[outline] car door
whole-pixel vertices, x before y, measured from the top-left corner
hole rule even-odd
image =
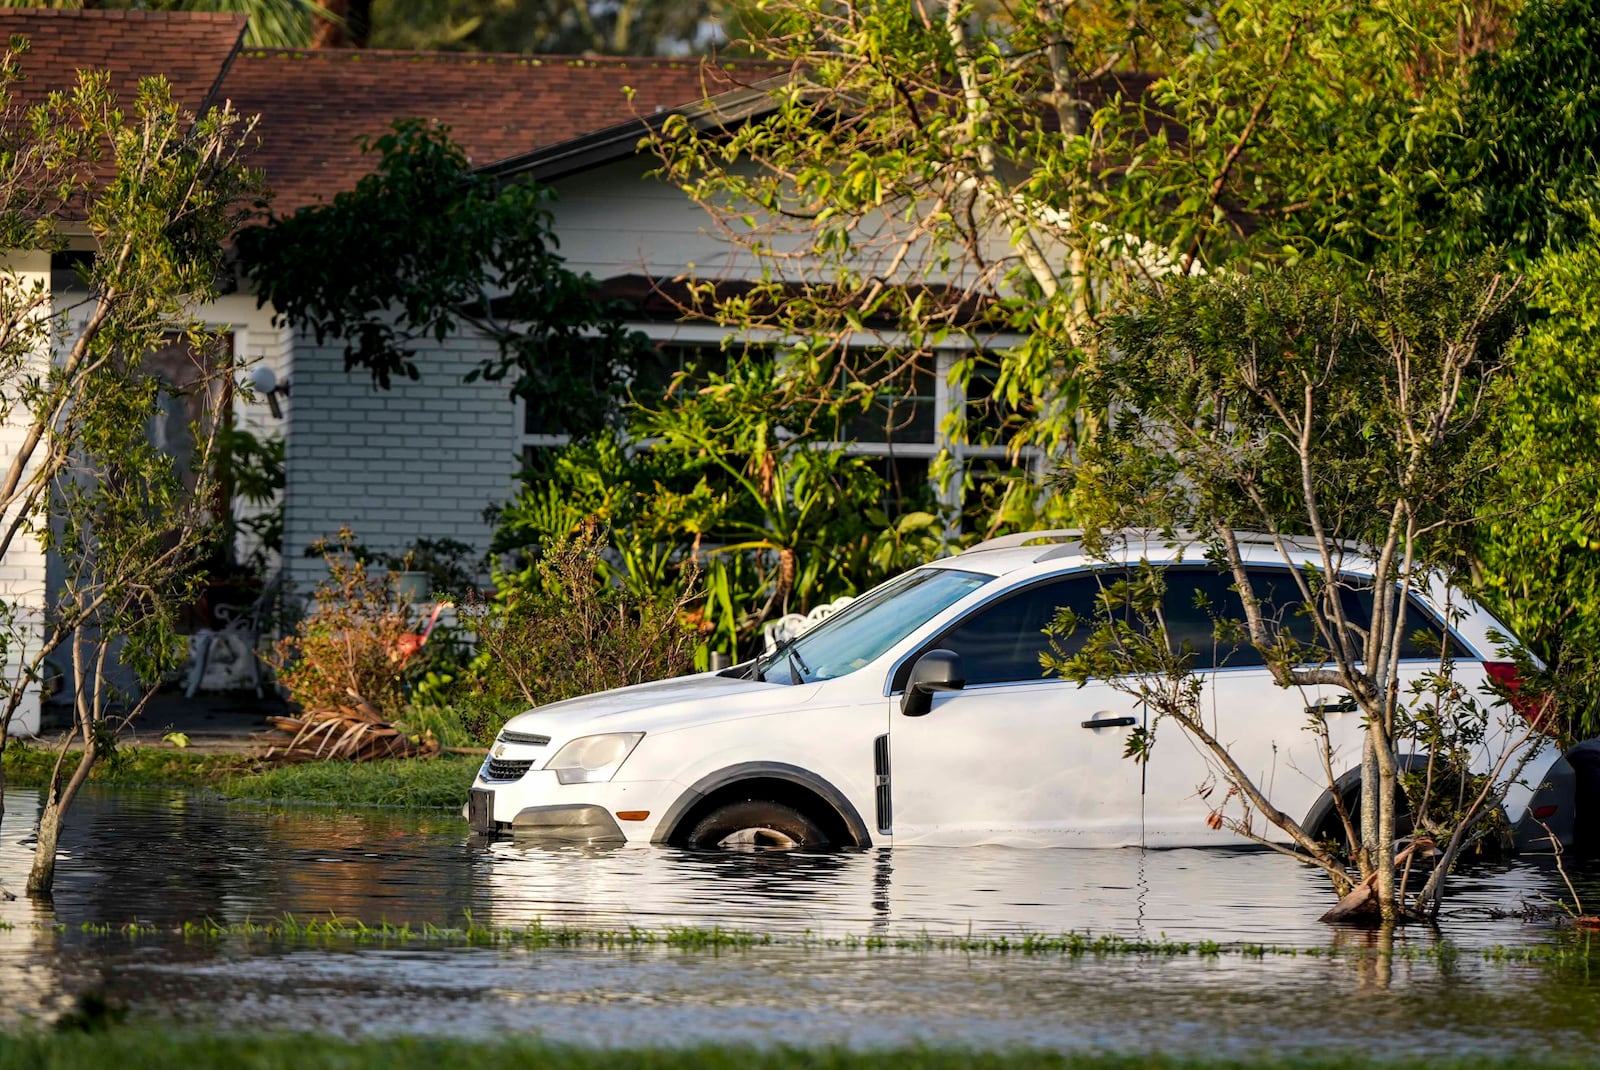
[[[1278,687],[1258,650],[1222,622],[1242,628],[1244,608],[1230,574],[1209,566],[1181,565],[1165,569],[1164,619],[1172,649],[1189,652],[1191,668],[1201,677],[1199,717],[1207,732],[1224,745],[1230,756],[1272,802],[1291,812],[1320,776],[1315,737],[1305,731],[1307,699],[1299,689]],[[1218,810],[1270,839],[1282,838],[1239,798],[1231,796],[1220,762],[1204,743],[1174,721],[1161,721],[1154,726],[1154,743],[1150,751],[1145,816],[1146,844],[1167,847],[1241,842],[1235,830],[1211,827],[1210,815]],[[1251,576],[1265,616],[1304,644],[1312,641],[1310,621],[1295,611],[1299,591],[1291,574],[1281,569]]]
[[[995,843],[1023,846],[1127,846],[1141,843],[1142,767],[1123,756],[1130,730],[1141,722],[1138,702],[1103,682],[1083,686],[1046,676],[1039,660],[1050,644],[1046,631],[1064,607],[1086,622],[1061,643],[1069,653],[1092,630],[1098,581],[1093,573],[1081,572],[1029,585],[979,607],[905,660],[892,678],[888,767],[894,843],[960,845]],[[899,712],[906,676],[921,651],[946,648],[960,654],[967,683],[962,690],[935,694],[930,714],[909,718]]]
[[[1217,638],[1216,621],[1243,621],[1243,606],[1229,575],[1212,568],[1168,568],[1164,606],[1171,641],[1189,643],[1194,652],[1193,668],[1204,677],[1201,712],[1205,726],[1274,805],[1296,820],[1305,818],[1326,789],[1328,780],[1319,733],[1310,730],[1314,718],[1326,727],[1335,777],[1360,764],[1362,717],[1349,694],[1337,686],[1281,687],[1274,681],[1258,651],[1246,642]],[[1150,755],[1149,790],[1145,800],[1146,842],[1153,847],[1239,842],[1234,830],[1211,828],[1207,818],[1214,808],[1224,807],[1230,817],[1246,820],[1252,832],[1280,842],[1288,838],[1235,799],[1226,799],[1228,789],[1215,756],[1177,724],[1161,724]],[[1252,586],[1270,626],[1286,632],[1308,650],[1321,645],[1309,617],[1302,611],[1300,586],[1287,568],[1255,566],[1249,568]],[[1413,598],[1409,606],[1400,669],[1402,688],[1438,665],[1439,643],[1444,633],[1436,619]],[[1358,628],[1367,628],[1372,612],[1371,589],[1348,577],[1339,589],[1345,618]]]

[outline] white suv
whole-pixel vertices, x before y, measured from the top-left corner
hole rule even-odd
[[[1070,532],[1041,532],[997,539],[901,575],[868,593],[773,654],[731,669],[624,688],[548,705],[514,717],[501,732],[470,793],[467,814],[474,831],[580,842],[863,847],[871,845],[1190,846],[1239,842],[1208,826],[1200,790],[1214,779],[1206,759],[1175,725],[1166,729],[1144,765],[1123,757],[1128,733],[1145,718],[1139,702],[1105,682],[1075,683],[1042,674],[1046,629],[1064,606],[1091,618],[1102,570],[1143,561],[1165,568],[1168,628],[1175,641],[1192,640],[1219,735],[1280,809],[1331,835],[1334,809],[1306,716],[1315,710],[1330,726],[1343,791],[1356,791],[1361,722],[1339,690],[1277,687],[1250,646],[1216,655],[1211,614],[1242,616],[1229,577],[1203,563],[1197,546],[1131,543],[1112,566],[1088,556]],[[1539,821],[1571,839],[1574,773],[1554,744],[1540,740],[1505,800],[1506,815],[1522,842],[1545,836]],[[1488,612],[1458,595],[1451,601],[1466,611],[1447,625],[1438,607],[1417,598],[1407,614],[1419,629],[1452,636],[1458,681],[1475,692],[1490,674],[1505,672],[1491,636],[1507,632]],[[1276,548],[1246,545],[1258,597],[1289,601],[1294,582]],[[1438,665],[1438,643],[1408,645],[1401,676],[1414,678]],[[1485,743],[1480,759],[1486,769],[1498,755],[1489,753],[1502,731]],[[1360,594],[1351,593],[1347,614],[1359,614]],[[1315,562],[1308,553],[1291,555],[1296,566]]]

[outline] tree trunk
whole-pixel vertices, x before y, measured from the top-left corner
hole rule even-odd
[[[59,761],[54,771],[47,792],[45,806],[40,819],[35,853],[25,890],[29,896],[48,899],[52,894],[55,864],[61,823],[78,790],[86,779],[97,756],[93,741],[85,748],[64,789],[60,784],[61,770]]]
[[[1357,847],[1358,865],[1364,877],[1372,875],[1379,856],[1378,809],[1368,801],[1377,798],[1380,778],[1373,732],[1370,726],[1363,736],[1363,746],[1361,770],[1361,784],[1360,843]]]
[[[1398,765],[1385,732],[1382,739],[1374,738],[1373,743],[1379,769],[1377,803],[1378,824],[1377,833],[1378,853],[1374,860],[1377,878],[1375,891],[1377,895],[1382,919],[1387,924],[1398,920],[1400,911],[1396,895],[1395,877],[1396,805],[1399,791],[1398,778]],[[1376,738],[1379,733],[1374,725],[1370,730]]]
[[[27,880],[26,891],[29,896],[47,898],[51,896],[62,808],[53,796],[46,804],[39,823],[36,849]]]

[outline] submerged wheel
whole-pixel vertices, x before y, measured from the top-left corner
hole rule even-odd
[[[804,813],[784,804],[758,800],[747,800],[724,804],[713,810],[695,824],[686,838],[686,846],[696,849],[729,848],[763,848],[768,849],[823,848],[829,846],[828,838],[819,825]]]

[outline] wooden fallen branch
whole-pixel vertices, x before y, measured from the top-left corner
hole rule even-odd
[[[1355,920],[1371,920],[1380,917],[1381,909],[1375,893],[1377,874],[1375,870],[1343,897],[1318,920],[1325,922],[1343,922]],[[1395,856],[1395,865],[1399,866],[1416,855],[1426,857],[1437,853],[1435,842],[1430,839],[1418,837]]]
[[[329,709],[309,710],[296,715],[269,717],[268,721],[282,738],[264,740],[272,744],[264,755],[268,760],[289,761],[330,760],[366,761],[390,758],[433,756],[442,751],[438,741],[429,731],[419,735],[408,734],[403,726],[389,721],[367,701],[352,692],[348,704]]]

